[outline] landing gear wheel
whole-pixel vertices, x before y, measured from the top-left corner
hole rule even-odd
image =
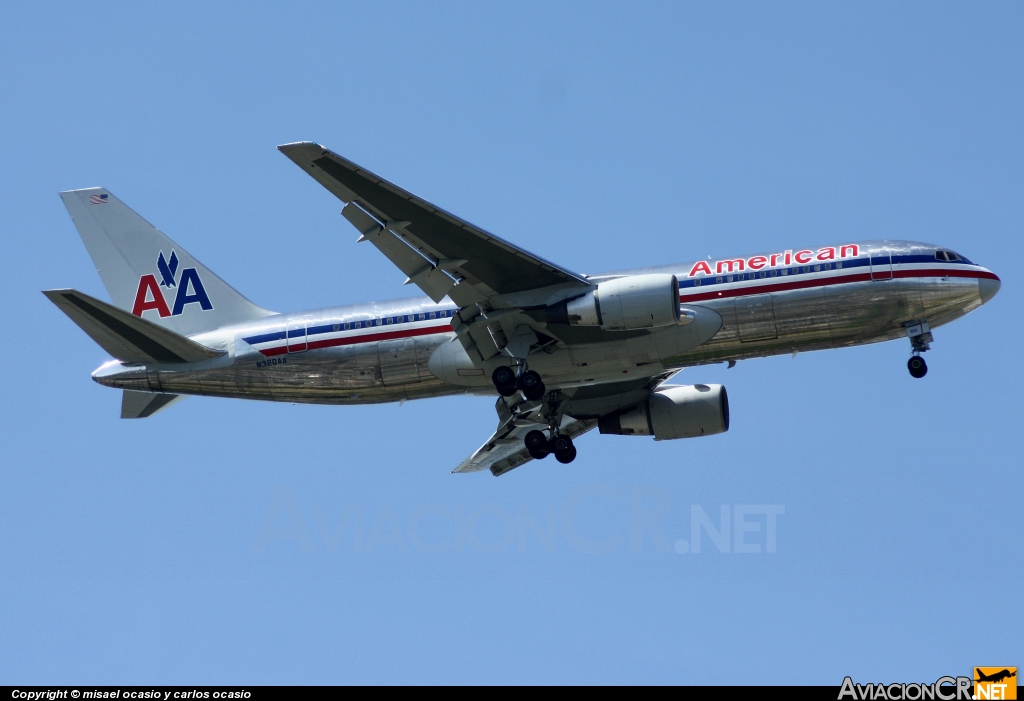
[[[534,371],[527,371],[519,378],[518,387],[524,394],[527,400],[538,400],[542,398],[545,392],[545,386],[539,374]]]
[[[574,445],[568,453],[560,454],[556,454],[556,460],[563,464],[568,464],[574,461],[577,455],[577,451]]]
[[[924,377],[927,373],[928,368],[924,359],[919,356],[912,356],[908,362],[907,366],[912,377],[919,379]]]
[[[550,449],[555,455],[557,461],[564,464],[570,463],[575,459],[577,452],[570,437],[565,435],[557,435],[550,443]]]
[[[548,440],[544,433],[538,430],[532,430],[525,435],[524,442],[529,453],[534,459],[543,459],[549,455]]]
[[[514,370],[506,366],[500,366],[493,371],[492,376],[492,381],[501,396],[508,397],[515,393],[517,390],[516,384],[517,380]]]

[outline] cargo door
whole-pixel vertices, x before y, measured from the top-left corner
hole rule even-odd
[[[778,337],[772,298],[772,294],[760,294],[736,298],[734,302],[735,313],[741,342],[747,342],[774,339]]]

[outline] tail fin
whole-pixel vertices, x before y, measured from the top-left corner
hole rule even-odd
[[[104,188],[90,188],[59,193],[115,305],[182,335],[191,335],[223,326],[268,316],[272,313],[253,304]]]

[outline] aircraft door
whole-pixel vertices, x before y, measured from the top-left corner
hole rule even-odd
[[[890,249],[887,248],[871,253],[871,280],[887,280],[892,278],[891,254]]]
[[[287,352],[293,353],[306,351],[308,347],[307,340],[307,322],[304,320],[300,322],[293,322],[288,324],[286,333],[287,343]]]
[[[736,298],[734,304],[740,341],[745,342],[773,339],[778,338],[773,302],[771,294],[759,294]]]

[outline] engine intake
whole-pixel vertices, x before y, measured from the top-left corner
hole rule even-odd
[[[676,276],[668,274],[646,274],[619,278],[600,283],[595,289],[580,297],[549,307],[547,312],[548,322],[584,326],[599,326],[605,330],[627,330],[653,328],[678,324],[680,320],[679,303],[679,285]]]
[[[726,389],[721,385],[707,385],[700,384],[689,386],[672,386],[660,388],[652,392],[644,402],[625,410],[599,418],[599,431],[603,434],[632,435],[653,435],[656,440],[667,440],[711,435],[726,432],[729,427],[729,407]]]

